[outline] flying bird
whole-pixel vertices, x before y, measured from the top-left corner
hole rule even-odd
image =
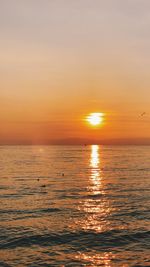
[[[143,116],[147,113],[145,112],[144,112],[140,115]]]

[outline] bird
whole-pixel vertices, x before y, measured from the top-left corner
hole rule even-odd
[[[145,112],[144,112],[140,115],[143,116],[147,113]]]

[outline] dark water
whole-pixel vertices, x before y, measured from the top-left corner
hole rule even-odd
[[[122,146],[111,147],[107,146],[45,146],[23,147],[0,147],[0,266],[29,266],[33,267],[44,266],[125,266],[150,266],[150,147]]]

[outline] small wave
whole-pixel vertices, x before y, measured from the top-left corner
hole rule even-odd
[[[57,212],[61,211],[60,209],[56,208],[49,208],[45,209],[41,209],[25,210],[2,210],[1,208],[0,213],[6,214],[4,213],[9,214],[29,214],[40,213],[44,213],[42,212],[46,213]]]
[[[0,245],[0,249],[7,249],[19,247],[27,247],[35,245],[44,246],[48,246],[61,245],[70,244],[71,248],[84,247],[92,249],[108,249],[114,247],[120,247],[129,245],[133,243],[133,244],[137,243],[146,246],[144,247],[149,246],[150,238],[150,231],[142,232],[131,233],[124,231],[114,230],[110,230],[112,231],[107,231],[102,233],[98,233],[89,231],[88,232],[84,231],[74,232],[58,233],[54,233],[42,235],[36,235],[20,237],[7,240],[8,241]]]
[[[10,265],[4,262],[1,262],[0,260],[0,266],[3,267],[12,267]]]
[[[63,199],[68,199],[66,198],[71,199],[90,199],[88,198],[93,199],[98,199],[102,197],[104,195],[102,194],[87,194],[83,195],[77,194],[73,194],[65,195],[67,194],[63,194],[58,198]]]

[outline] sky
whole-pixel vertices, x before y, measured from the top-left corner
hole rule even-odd
[[[76,144],[81,143],[136,144],[150,144],[150,33],[150,0],[144,0],[91,0],[0,0],[0,144]],[[91,112],[104,112],[104,123],[98,127],[94,128],[86,123],[85,118]],[[144,111],[145,115],[141,116]]]

